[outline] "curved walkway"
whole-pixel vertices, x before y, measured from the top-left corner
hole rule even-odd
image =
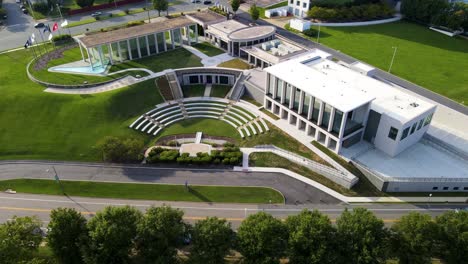
[[[337,27],[348,27],[361,26],[365,26],[381,24],[390,23],[398,21],[402,19],[402,15],[400,14],[395,14],[395,16],[391,18],[378,20],[369,21],[357,22],[334,23],[316,23],[312,22],[311,25],[316,26]]]
[[[172,71],[171,69],[167,69],[163,71],[155,73],[150,70],[142,68],[131,68],[109,74],[111,75],[127,71],[133,71],[138,70],[148,72],[150,75],[140,78],[136,78],[132,76],[128,76],[110,83],[90,88],[65,89],[61,88],[48,88],[43,91],[51,93],[70,94],[93,94],[105,92],[123,88],[134,84],[165,75],[168,72]]]

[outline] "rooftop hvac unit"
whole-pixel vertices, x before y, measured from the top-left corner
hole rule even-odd
[[[275,47],[276,49],[281,43],[281,41],[277,39],[272,40],[270,41],[271,45]]]
[[[266,51],[269,51],[272,47],[271,43],[262,43],[261,48]]]

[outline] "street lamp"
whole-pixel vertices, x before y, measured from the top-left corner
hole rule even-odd
[[[428,199],[428,208],[430,208],[430,202],[432,195],[432,193],[430,193]]]
[[[389,68],[388,72],[390,73],[394,60],[395,56],[396,56],[397,48],[398,47],[392,47],[394,50],[393,54]]]
[[[57,183],[59,183],[59,185],[63,194],[65,194],[65,192],[62,184],[60,180],[56,170],[54,166],[52,164],[51,168],[52,167],[54,174],[54,178]],[[50,172],[50,169],[47,169],[46,172]]]

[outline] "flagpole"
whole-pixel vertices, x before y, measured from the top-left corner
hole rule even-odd
[[[44,55],[46,55],[48,51],[47,50],[45,46],[44,47],[45,42],[43,36],[43,34],[41,30],[39,30],[40,36],[41,34],[42,44],[45,52]]]

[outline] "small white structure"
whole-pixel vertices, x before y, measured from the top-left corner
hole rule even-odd
[[[306,17],[307,15],[307,13],[310,8],[311,2],[313,0],[288,0],[288,4],[289,12],[295,16],[298,17]]]
[[[291,28],[299,31],[302,32],[306,30],[309,30],[311,26],[311,21],[309,21],[297,18],[295,18],[290,20],[290,26]]]
[[[287,16],[289,8],[286,6],[282,6],[284,7],[273,8],[275,9],[269,9],[265,10],[265,17],[269,18],[277,16]]]

